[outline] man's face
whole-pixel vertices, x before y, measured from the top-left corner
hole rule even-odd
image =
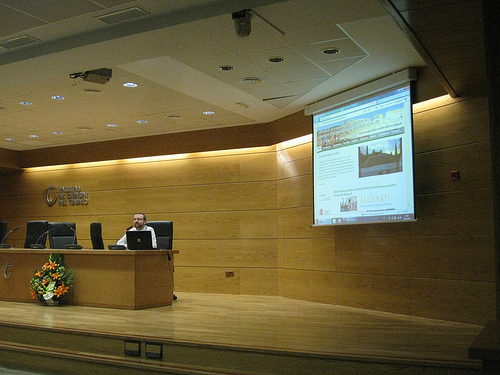
[[[134,219],[134,227],[139,230],[141,230],[143,229],[145,225],[145,221],[143,215],[139,214],[137,214],[136,216],[135,214],[133,221]]]

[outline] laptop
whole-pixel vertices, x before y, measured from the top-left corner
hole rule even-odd
[[[152,241],[152,232],[144,230],[142,231],[127,231],[126,234],[127,242],[127,246],[129,250],[153,250]]]

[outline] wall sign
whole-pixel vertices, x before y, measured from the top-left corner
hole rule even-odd
[[[80,186],[67,186],[57,187],[51,184],[48,188],[43,191],[42,195],[45,195],[45,200],[48,206],[51,207],[58,203],[59,206],[68,206],[89,205],[89,193],[82,190]]]

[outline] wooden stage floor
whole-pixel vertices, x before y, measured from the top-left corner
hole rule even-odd
[[[483,327],[475,325],[449,322],[296,300],[272,296],[248,296],[177,292],[178,300],[171,306],[139,310],[121,310],[63,305],[56,307],[47,307],[34,303],[20,303],[0,301],[0,324],[19,325],[92,333],[119,335],[126,337],[136,337],[142,340],[170,340],[198,344],[223,345],[234,347],[332,355],[340,358],[353,357],[412,362],[442,363],[479,368],[479,363],[468,359],[468,348]]]

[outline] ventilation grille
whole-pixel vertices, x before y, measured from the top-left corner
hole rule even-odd
[[[23,36],[13,38],[0,42],[0,46],[7,49],[12,49],[39,42],[41,41],[37,39],[27,35],[23,35]]]
[[[120,22],[126,21],[145,16],[150,15],[149,13],[137,7],[133,7],[127,9],[95,17],[95,18],[100,20],[108,24],[112,24]]]

